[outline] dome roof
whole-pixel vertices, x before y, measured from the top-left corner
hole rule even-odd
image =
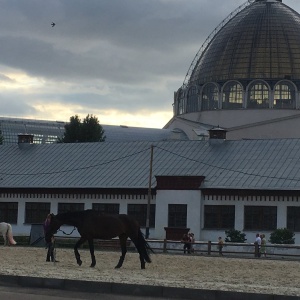
[[[235,79],[242,81],[252,79],[285,79],[300,80],[300,15],[282,2],[281,0],[257,0],[242,10],[226,23],[215,35],[204,50],[192,71],[189,83],[196,83],[201,85],[211,81],[220,82]]]

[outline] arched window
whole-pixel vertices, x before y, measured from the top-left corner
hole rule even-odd
[[[202,94],[202,101],[201,110],[212,110],[217,109],[219,108],[218,101],[218,89],[215,84],[209,83],[203,87]]]
[[[194,112],[198,111],[198,101],[197,88],[196,86],[192,86],[189,90],[188,92],[187,101],[187,112]]]
[[[183,114],[185,111],[185,102],[184,93],[181,88],[177,93],[175,102],[177,107],[176,108],[177,115]]]
[[[241,85],[239,83],[235,82],[228,82],[225,86],[223,90],[222,104],[222,108],[225,109],[231,109],[242,108],[243,106],[243,89]]]
[[[248,91],[247,108],[269,108],[269,90],[267,85],[263,83],[259,82],[255,82],[257,83],[254,83],[250,86]]]
[[[276,86],[274,96],[274,108],[281,109],[292,109],[296,107],[296,100],[295,102],[296,96],[296,92],[294,86],[289,82],[281,82],[277,85]]]

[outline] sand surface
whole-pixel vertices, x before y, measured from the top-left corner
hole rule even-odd
[[[288,261],[282,260],[234,258],[214,256],[158,254],[152,254],[152,264],[146,264],[146,270],[140,270],[139,257],[137,253],[127,253],[122,269],[114,269],[120,256],[120,252],[113,252],[95,251],[97,263],[96,268],[90,268],[91,261],[89,251],[84,249],[79,250],[83,262],[81,266],[77,265],[72,249],[57,249],[56,255],[59,263],[46,262],[46,248],[41,248],[12,246],[8,247],[0,246],[0,259],[1,263],[0,274],[27,276],[60,278],[107,282],[134,283],[152,285],[206,289],[211,289],[268,294],[291,295],[300,296],[300,261]]]

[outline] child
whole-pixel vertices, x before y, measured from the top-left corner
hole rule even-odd
[[[194,246],[193,246],[195,241],[194,234],[192,233],[187,234],[189,235],[190,242],[191,244],[190,249],[191,253],[194,253]]]
[[[222,256],[223,256],[223,255],[222,251],[224,242],[223,241],[221,237],[219,237],[218,240],[218,245],[219,255]]]

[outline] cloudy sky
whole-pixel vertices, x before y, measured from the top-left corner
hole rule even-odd
[[[191,62],[204,41],[217,25],[246,0],[48,0],[0,0],[0,116],[52,120],[68,121],[70,117],[76,114],[83,118],[89,113],[97,116],[101,124],[121,125],[162,128],[172,117],[173,94],[182,84]],[[282,0],[285,4],[300,12],[300,0]],[[57,24],[52,28],[52,21]]]

